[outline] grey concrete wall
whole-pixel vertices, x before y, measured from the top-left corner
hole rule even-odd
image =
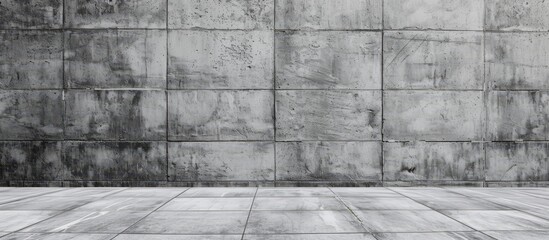
[[[300,186],[404,186],[429,185],[506,186],[549,186],[549,13],[549,1],[537,0],[163,0],[0,0],[0,185],[21,186]]]

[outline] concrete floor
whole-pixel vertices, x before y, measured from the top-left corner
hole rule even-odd
[[[549,239],[549,189],[538,188],[326,188],[120,188],[0,188],[0,233],[1,239],[313,239],[516,239]]]

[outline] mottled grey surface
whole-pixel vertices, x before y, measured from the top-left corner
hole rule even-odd
[[[483,34],[478,32],[410,31],[388,32],[384,34],[383,53],[384,60],[383,69],[383,77],[384,89],[461,89],[482,90],[484,77],[483,48]]]
[[[334,32],[277,32],[276,37],[275,48],[276,68],[276,89],[381,89],[381,34],[376,32],[350,32],[336,31]]]
[[[549,1],[540,0],[134,0],[0,0],[0,186],[166,186],[170,187],[315,186],[549,186],[547,155],[549,115]],[[307,190],[284,194],[271,189],[257,192],[261,196],[330,196],[332,192]],[[253,197],[256,192],[215,190],[203,194],[205,198],[215,196]],[[325,205],[322,201],[309,200],[289,204],[293,210],[317,210]],[[394,197],[394,192],[351,192],[336,190],[348,197]],[[479,236],[453,233],[427,234],[417,233],[409,238],[454,238]],[[158,205],[152,200],[143,200],[144,208],[129,206],[123,210],[144,211]],[[226,206],[225,210],[241,209],[215,202],[181,209]],[[36,238],[78,238],[83,236],[77,234],[32,236]],[[19,196],[0,194],[0,204],[20,200]],[[332,238],[372,238],[367,235],[338,234]],[[261,239],[300,238],[292,233]],[[367,209],[368,201],[353,201],[358,209]],[[432,204],[435,208],[446,209],[452,201]],[[456,204],[455,208],[468,209],[470,204]],[[402,236],[397,234],[376,237],[389,239]],[[527,209],[539,216],[549,212]],[[327,203],[326,209],[340,210]],[[58,210],[46,199],[44,204]],[[479,202],[482,208],[494,206]],[[373,204],[372,209],[388,207]],[[277,208],[265,204],[265,210]],[[132,238],[131,233],[118,238]]]
[[[63,44],[61,31],[36,31],[14,30],[5,30],[0,32],[0,89],[25,89],[30,88],[34,89],[53,88],[62,88],[63,78]]]

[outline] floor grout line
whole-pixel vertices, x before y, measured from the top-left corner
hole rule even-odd
[[[377,239],[372,233],[364,224],[361,218],[339,197],[339,195],[334,192],[331,187],[328,187],[328,191],[329,190],[333,193],[335,197],[347,210],[343,210],[343,211],[350,212],[355,218],[359,223],[361,226],[365,231],[373,236]]]
[[[255,190],[254,196],[251,203],[250,208],[248,212],[248,214],[243,231],[242,233],[241,240],[243,240],[246,233],[246,229],[247,229],[248,222],[250,218],[253,207],[256,197],[257,193],[259,189],[260,188],[256,187],[256,192]]]

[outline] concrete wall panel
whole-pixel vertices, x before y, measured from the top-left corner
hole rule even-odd
[[[537,181],[549,181],[549,143],[545,142],[531,142],[525,143],[505,142],[489,143],[487,150],[486,181],[526,181],[530,182]]]
[[[549,10],[549,2],[542,0],[484,0],[486,5],[486,24],[485,28],[489,30],[520,31],[549,31],[549,16],[547,13]]]
[[[0,28],[4,29],[9,28],[47,29],[48,28],[61,28],[63,23],[63,0],[35,0],[31,1],[11,0],[3,0],[0,4]]]
[[[276,37],[275,51],[276,65],[276,88],[281,89],[381,89],[381,33],[371,32],[357,32],[323,31],[321,32],[277,32]]]
[[[52,181],[66,178],[66,169],[61,160],[62,148],[62,142],[22,141],[18,141],[12,142],[3,140],[0,144],[0,180],[5,181],[23,180],[30,181]]]

